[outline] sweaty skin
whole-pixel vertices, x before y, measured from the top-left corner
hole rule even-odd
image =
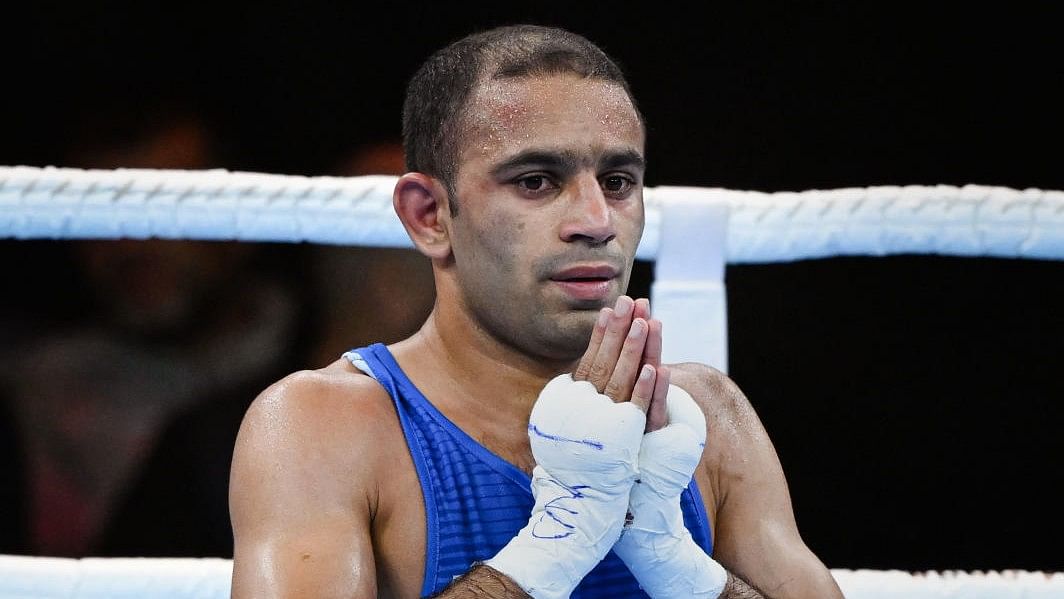
[[[842,597],[828,570],[804,545],[795,525],[786,483],[772,444],[745,397],[724,375],[702,364],[660,365],[662,325],[651,317],[649,302],[624,296],[643,225],[644,130],[627,94],[615,84],[563,74],[486,82],[477,87],[468,116],[455,186],[460,211],[451,217],[445,185],[426,174],[409,172],[396,183],[394,206],[416,247],[432,260],[438,299],[432,313],[417,334],[389,347],[408,377],[443,414],[488,449],[530,474],[534,466],[527,430],[532,405],[548,380],[567,371],[617,401],[631,401],[647,412],[648,431],[665,425],[664,393],[670,381],[689,392],[706,415],[708,440],[696,476],[714,532],[714,559],[773,599]],[[232,596],[236,599],[282,597],[418,597],[425,563],[425,510],[417,477],[392,403],[384,389],[341,359],[324,369],[294,373],[268,388],[252,403],[239,433],[232,468],[230,501],[235,543]],[[511,580],[480,566],[440,596],[523,597]],[[645,367],[654,373],[650,380],[637,378]]]

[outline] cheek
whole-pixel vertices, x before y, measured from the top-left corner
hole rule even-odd
[[[523,222],[515,220],[511,216],[499,214],[487,218],[472,232],[473,237],[466,246],[475,249],[470,266],[475,269],[471,274],[475,277],[484,272],[504,273],[510,276],[517,276],[516,270],[525,227]]]
[[[489,222],[489,228],[485,235],[489,242],[491,251],[498,261],[498,266],[504,269],[515,279],[523,274],[517,270],[521,260],[521,249],[525,247],[524,233],[525,225],[521,220],[515,220],[511,217],[501,217]]]
[[[634,246],[638,244],[642,235],[645,222],[644,212],[642,202],[627,202],[616,214],[617,219],[616,224],[622,235],[619,236]]]

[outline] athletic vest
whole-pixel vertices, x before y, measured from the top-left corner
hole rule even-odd
[[[357,367],[373,377],[385,388],[393,400],[420,483],[426,512],[426,554],[422,596],[438,593],[477,562],[491,558],[527,524],[534,504],[530,476],[481,445],[442,414],[409,380],[387,348],[379,343],[345,353],[345,357]],[[646,597],[623,562],[611,551],[585,578],[570,596],[574,599]],[[708,519],[694,480],[682,494],[681,505],[685,524],[697,544],[709,554],[712,548]]]

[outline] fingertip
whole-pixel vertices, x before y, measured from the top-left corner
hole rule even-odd
[[[656,376],[656,369],[652,366],[648,364],[642,366],[640,370],[631,394],[631,402],[645,412],[648,410],[654,392]]]
[[[648,409],[647,432],[652,432],[665,427],[668,423],[667,409],[669,382],[669,369],[665,366],[659,366],[654,383],[653,398]]]
[[[635,308],[634,312],[635,316],[650,320],[650,312],[649,301],[645,298],[640,298],[635,301]]]
[[[652,365],[646,364],[642,366],[640,371],[639,378],[642,382],[644,380],[649,381],[654,377],[655,373],[655,369]]]
[[[632,338],[638,338],[648,331],[648,325],[646,321],[641,318],[634,319],[630,328],[629,336]]]
[[[612,309],[608,307],[603,307],[605,308],[600,309],[598,317],[596,321],[596,328],[604,328],[607,324],[612,313]]]

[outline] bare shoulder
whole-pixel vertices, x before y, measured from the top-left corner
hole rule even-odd
[[[702,408],[708,418],[725,418],[738,422],[752,419],[757,420],[756,413],[745,395],[736,383],[724,373],[706,364],[692,362],[669,364],[671,375],[671,382],[688,392]]]
[[[289,435],[310,440],[318,439],[345,442],[361,436],[354,433],[370,433],[380,428],[381,420],[395,419],[389,395],[376,381],[358,371],[348,363],[338,361],[322,369],[297,371],[272,384],[258,395],[247,410],[242,428],[264,426],[270,434]]]
[[[377,596],[371,525],[378,509],[381,486],[388,480],[387,459],[403,436],[387,393],[371,378],[339,361],[321,370],[294,372],[261,391],[246,412],[236,441],[230,475],[229,502],[234,539],[233,597],[331,596]]]
[[[337,485],[337,493],[371,485],[379,462],[397,440],[401,440],[401,428],[387,392],[374,380],[345,363],[339,361],[321,369],[295,372],[272,384],[256,397],[245,413],[236,443],[232,479],[233,490],[248,479],[241,473],[254,473],[253,478],[265,476],[277,482],[287,481],[296,485],[312,484],[321,489]]]
[[[329,416],[327,420],[390,409],[390,399],[386,391],[372,378],[364,374],[345,360],[339,360],[321,369],[296,371],[274,383],[260,393],[248,410],[249,416],[260,412],[264,415],[283,413],[294,416],[302,414],[306,417]]]
[[[673,383],[687,391],[702,408],[706,416],[707,438],[698,479],[714,537],[714,557],[729,570],[757,588],[774,589],[773,597],[843,597],[830,572],[804,543],[797,528],[786,478],[772,442],[753,407],[736,383],[722,372],[704,364],[686,363],[670,366]]]
[[[686,390],[696,401],[706,415],[707,440],[702,461],[704,475],[712,490],[713,502],[721,501],[739,486],[773,484],[781,475],[774,447],[754,408],[736,383],[721,371],[701,363],[669,364],[672,375],[672,383]]]

